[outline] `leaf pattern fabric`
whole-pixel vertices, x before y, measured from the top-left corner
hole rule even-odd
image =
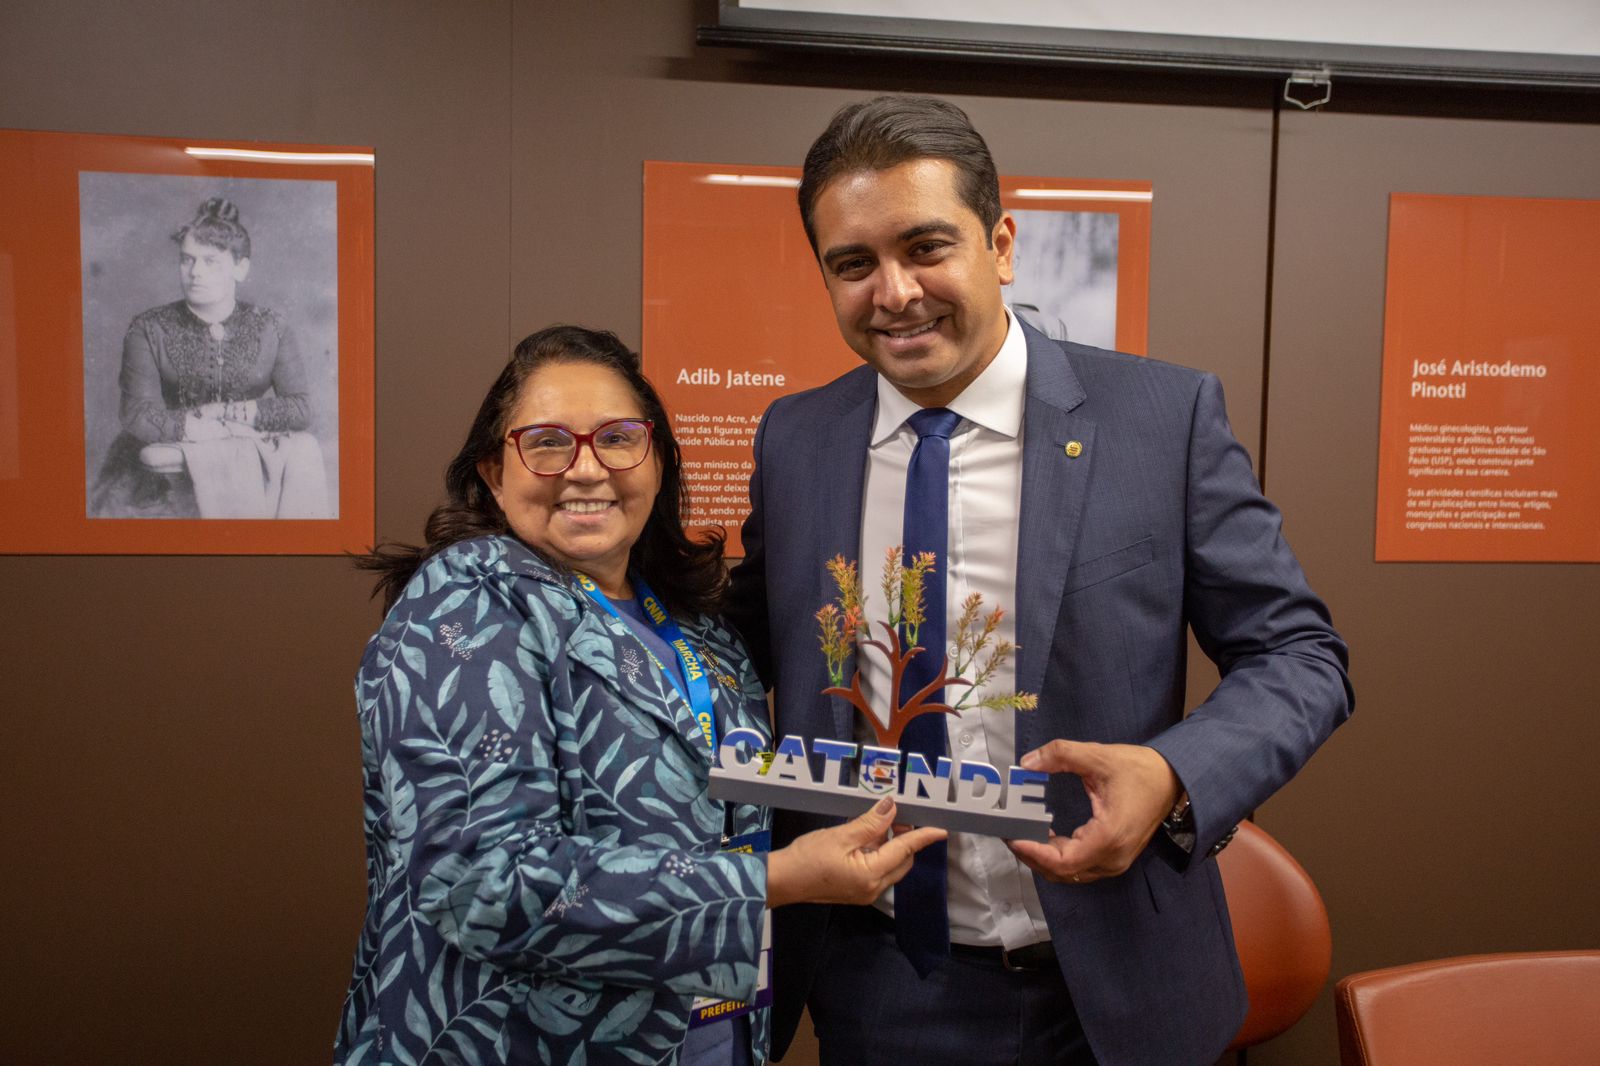
[[[369,901],[335,1049],[337,1064],[676,1064],[693,996],[750,997],[755,990],[766,885],[765,857],[719,852],[725,809],[706,795],[711,755],[687,704],[660,671],[636,669],[638,638],[514,538],[492,536],[455,544],[423,565],[367,646],[356,681],[364,769]],[[720,731],[742,726],[767,732],[765,696],[737,636],[713,618],[689,617],[678,624],[714,668],[713,703]],[[730,817],[734,834],[766,827],[765,811],[739,804]],[[756,1066],[765,1061],[766,1012],[752,1018]]]

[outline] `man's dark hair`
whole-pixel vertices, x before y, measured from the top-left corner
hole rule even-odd
[[[989,242],[1002,213],[998,177],[989,149],[962,109],[944,100],[928,97],[884,95],[840,109],[806,154],[798,197],[803,224],[814,253],[818,251],[814,220],[815,203],[823,188],[837,177],[861,171],[882,171],[919,158],[948,160],[956,168],[957,190],[964,203],[978,216]]]

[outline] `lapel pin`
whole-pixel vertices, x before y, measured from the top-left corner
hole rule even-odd
[[[1064,446],[1064,452],[1070,458],[1077,458],[1083,453],[1084,448],[1081,442],[1076,440],[1068,441]]]

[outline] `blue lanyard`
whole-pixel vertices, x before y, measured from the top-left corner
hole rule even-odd
[[[675,689],[689,704],[714,759],[717,747],[717,733],[711,698],[711,689],[704,666],[677,624],[664,609],[659,600],[641,577],[633,576],[631,580],[639,597],[647,618],[658,635],[679,654],[682,666],[682,675],[664,665],[645,642],[640,642],[652,662],[669,680]],[[599,606],[625,626],[631,625],[588,575],[577,573],[576,577],[580,586]]]

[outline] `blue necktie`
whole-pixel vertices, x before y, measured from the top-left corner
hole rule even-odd
[[[926,408],[912,415],[907,422],[919,437],[907,470],[902,543],[907,564],[923,551],[936,554],[935,571],[925,580],[925,619],[919,628],[917,644],[926,649],[910,661],[903,672],[900,697],[903,701],[935,679],[944,660],[946,637],[946,579],[948,567],[948,501],[949,439],[962,417],[946,408]],[[947,908],[947,845],[942,842],[926,847],[916,855],[912,869],[894,889],[896,940],[920,976],[925,977],[949,958],[949,932]],[[901,735],[901,750],[921,754],[931,768],[946,751],[946,715],[929,713],[909,721]],[[941,689],[930,696],[932,703],[943,700]]]

